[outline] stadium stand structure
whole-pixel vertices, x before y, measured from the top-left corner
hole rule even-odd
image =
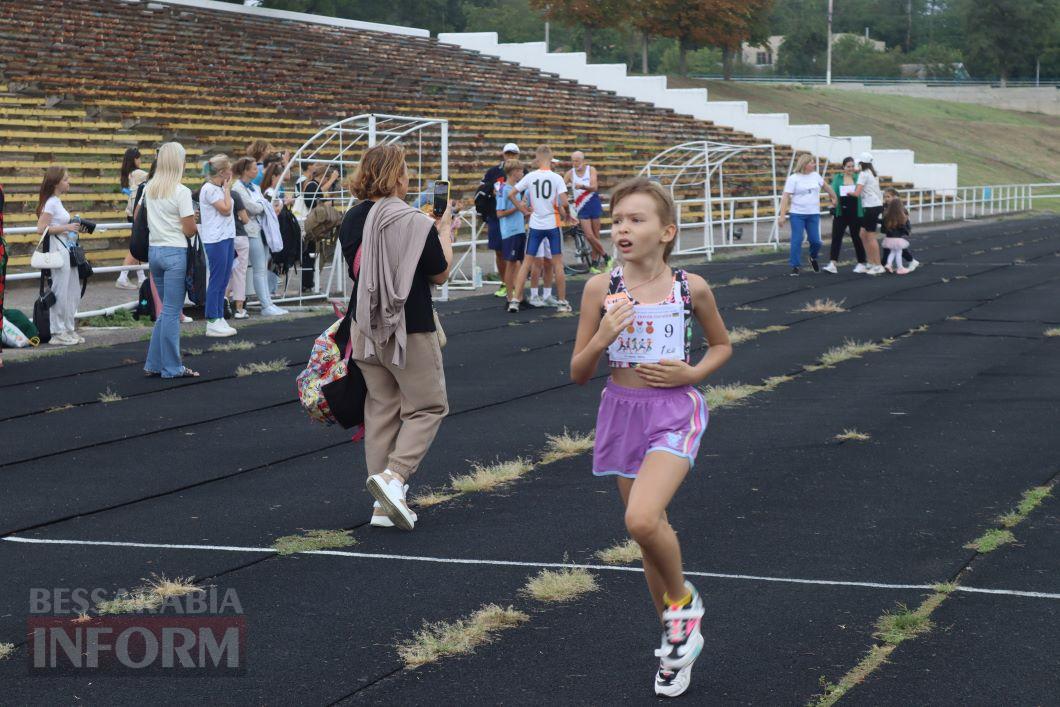
[[[240,156],[249,141],[264,137],[279,149],[294,150],[321,127],[348,116],[373,112],[449,119],[449,173],[456,194],[468,200],[486,168],[496,162],[501,144],[515,139],[529,153],[536,144],[548,142],[562,159],[575,149],[584,149],[598,170],[603,190],[635,172],[659,151],[681,142],[706,139],[735,144],[761,144],[757,137],[561,77],[432,39],[422,31],[205,1],[65,0],[61,10],[34,0],[6,0],[0,4],[0,180],[7,192],[8,227],[32,225],[42,169],[57,162],[70,167],[73,189],[63,200],[70,212],[101,221],[123,221],[126,197],[119,192],[118,174],[124,149],[139,146],[146,169],[159,143],[176,138],[188,148],[187,185],[199,186],[201,158],[217,152]],[[759,154],[745,153],[726,169],[727,191],[731,196],[769,193],[771,164]],[[125,254],[126,229],[83,236],[95,262],[114,262]],[[13,268],[25,267],[36,238],[33,234],[10,235]],[[436,146],[425,146],[422,170],[429,172],[441,166]],[[785,173],[793,150],[777,146],[777,171]]]

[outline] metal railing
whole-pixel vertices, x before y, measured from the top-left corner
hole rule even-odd
[[[1060,87],[1060,78],[1050,78],[1018,80],[1007,80],[1003,87],[1000,79],[961,79],[898,77],[838,77],[834,75],[831,80],[832,84],[841,83],[876,85],[924,84],[934,87],[967,87],[980,86],[1004,88],[1017,87]],[[787,83],[821,85],[827,83],[827,76],[792,76],[770,75],[762,76],[746,75],[733,75],[730,80],[734,82],[759,83]],[[693,74],[688,78],[711,80],[725,80],[723,74]]]

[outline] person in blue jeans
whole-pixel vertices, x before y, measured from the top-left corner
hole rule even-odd
[[[149,262],[153,283],[162,300],[162,310],[156,321],[153,329],[144,370],[149,377],[159,376],[165,379],[199,377],[198,373],[183,365],[180,350],[180,316],[186,293],[186,282],[188,238],[197,232],[191,190],[182,184],[186,153],[181,143],[171,142],[162,145],[157,154],[155,174],[144,190],[143,204],[146,209],[149,232]]]
[[[787,177],[781,202],[778,223],[779,228],[783,228],[788,217],[791,221],[791,233],[789,262],[792,276],[798,276],[800,271],[802,244],[805,236],[809,238],[810,248],[810,263],[814,272],[819,272],[820,268],[817,258],[822,244],[820,234],[821,191],[822,187],[828,192],[833,208],[838,204],[838,197],[833,189],[816,170],[814,157],[807,153],[801,153],[796,161],[794,171]]]

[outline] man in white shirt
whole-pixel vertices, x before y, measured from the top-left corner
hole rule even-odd
[[[552,171],[553,155],[551,148],[542,145],[534,152],[537,169],[525,175],[515,186],[514,193],[530,206],[529,231],[525,258],[514,283],[514,294],[517,299],[521,297],[527,274],[537,261],[536,255],[543,241],[548,241],[558,298],[553,297],[546,288],[544,300],[547,305],[556,307],[559,312],[571,312],[571,307],[565,296],[565,278],[562,253],[562,226],[571,222],[566,185],[562,177]]]

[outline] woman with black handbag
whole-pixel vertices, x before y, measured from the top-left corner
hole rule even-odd
[[[79,219],[73,218],[63,205],[60,197],[70,190],[70,179],[66,167],[56,165],[48,168],[41,185],[36,213],[38,217],[37,232],[43,235],[43,250],[48,253],[61,253],[66,256],[61,258],[59,267],[51,269],[51,291],[55,297],[55,303],[50,309],[51,344],[62,346],[76,345],[84,342],[84,338],[75,333],[76,314],[82,291],[78,265],[74,264],[73,248],[78,248],[78,232],[82,229]]]

